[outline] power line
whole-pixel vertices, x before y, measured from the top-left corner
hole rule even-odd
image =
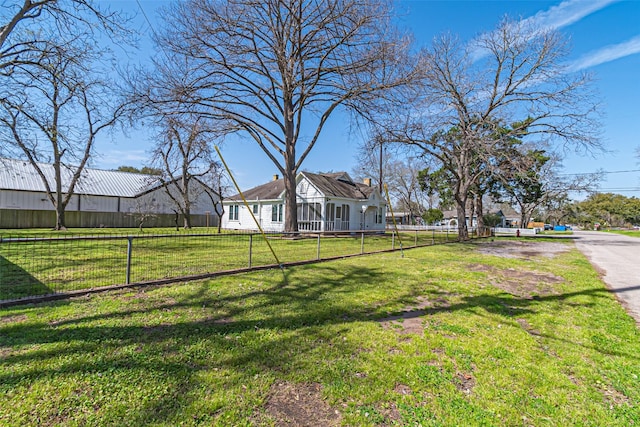
[[[640,169],[637,169],[633,170],[628,170],[612,171],[608,171],[600,170],[595,172],[581,173],[560,173],[559,175],[580,176],[584,175],[605,174],[629,173],[640,172]]]

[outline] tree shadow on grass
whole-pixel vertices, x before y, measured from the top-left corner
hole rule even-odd
[[[35,295],[45,295],[53,293],[53,290],[45,285],[21,267],[8,260],[4,257],[0,255],[0,300],[9,300],[22,298]]]
[[[387,310],[410,303],[420,296],[444,302],[414,313],[423,317],[444,312],[468,311],[478,315],[500,315],[507,319],[536,312],[538,305],[545,302],[566,300],[576,296],[604,297],[609,293],[603,288],[530,298],[518,297],[505,293],[486,292],[460,298],[454,303],[445,302],[446,292],[426,286],[405,287],[403,291],[390,292],[384,306],[375,308],[358,300],[358,295],[376,291],[381,284],[387,285],[416,278],[407,274],[386,272],[384,268],[322,264],[309,267],[284,270],[282,278],[276,276],[239,275],[232,279],[237,290],[218,296],[215,281],[200,282],[197,288],[186,297],[173,301],[165,300],[159,295],[148,301],[141,294],[139,304],[122,304],[123,309],[115,312],[91,314],[49,323],[14,322],[0,327],[0,384],[8,389],[46,378],[64,382],[67,376],[79,376],[89,381],[97,381],[96,376],[130,377],[125,386],[133,389],[137,384],[150,382],[163,385],[143,403],[123,414],[114,409],[103,414],[105,423],[126,422],[141,425],[172,421],[198,397],[198,390],[213,387],[201,377],[200,371],[224,370],[230,377],[243,379],[237,383],[250,385],[255,375],[304,377],[310,358],[320,345],[334,358],[349,357],[362,351],[356,344],[340,337],[350,331],[349,323],[373,321],[388,315]],[[638,356],[605,348],[590,347],[607,354],[638,360]],[[157,319],[144,317],[151,312],[162,313]],[[204,414],[214,421],[216,413]],[[22,348],[19,353],[6,348]],[[547,337],[565,341],[562,337]],[[572,345],[587,347],[579,342]],[[230,287],[228,279],[224,286]]]

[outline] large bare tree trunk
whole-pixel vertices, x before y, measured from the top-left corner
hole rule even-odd
[[[298,233],[297,212],[296,177],[296,160],[295,143],[293,134],[294,130],[293,118],[293,110],[290,99],[285,99],[285,113],[284,117],[285,131],[285,139],[286,149],[284,157],[285,165],[283,176],[285,187],[285,204],[284,233]]]
[[[284,172],[285,197],[284,216],[285,214],[284,223],[284,233],[298,233],[297,212],[296,179],[296,175],[295,172],[287,167]]]
[[[468,229],[466,221],[466,204],[467,200],[466,198],[462,199],[456,197],[456,205],[458,228],[458,236],[459,240],[468,240],[469,238]]]
[[[56,210],[56,223],[55,230],[66,230],[65,217],[65,210],[60,208],[61,207],[57,207]]]
[[[57,149],[57,141],[55,137],[54,139],[55,143],[54,148],[54,154],[55,158],[54,167],[56,183],[55,201],[54,205],[56,212],[56,223],[54,229],[57,230],[66,230],[65,217],[65,212],[66,204],[64,201],[62,191],[62,181],[61,172],[60,157],[59,153]],[[57,113],[53,116],[56,117]]]
[[[481,194],[477,196],[476,201],[477,221],[478,235],[481,236],[485,235],[485,225],[483,215],[484,215],[483,200],[483,195]]]
[[[184,229],[188,229],[192,228],[192,224],[190,212],[190,209],[185,209],[183,212],[183,227]]]

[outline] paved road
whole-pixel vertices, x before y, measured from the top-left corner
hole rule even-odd
[[[574,232],[576,246],[582,253],[586,255],[592,264],[604,274],[604,280],[611,291],[615,293],[617,297],[625,307],[630,315],[635,318],[636,322],[640,326],[640,239],[611,233],[582,231]]]

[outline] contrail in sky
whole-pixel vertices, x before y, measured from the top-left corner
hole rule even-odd
[[[526,24],[531,24],[535,27],[547,29],[558,29],[572,24],[579,21],[583,18],[620,0],[566,0],[556,6],[554,6],[547,10],[539,12],[533,16],[523,20]]]
[[[578,71],[605,63],[634,54],[640,53],[640,35],[639,35],[625,42],[613,45],[606,46],[602,48],[584,55],[571,63],[568,67],[570,71]]]
[[[541,11],[530,17],[521,20],[519,24],[523,25],[523,28],[533,28],[544,31],[555,30],[570,25],[579,21],[585,17],[614,3],[621,0],[566,0],[557,5],[552,7],[547,10]],[[484,49],[473,49],[471,53],[471,57],[474,62],[485,57],[489,53]],[[473,41],[470,45],[474,45]]]

